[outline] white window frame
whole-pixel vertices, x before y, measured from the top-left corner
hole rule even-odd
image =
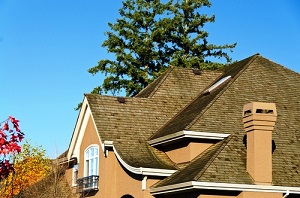
[[[78,172],[78,164],[74,165],[72,172],[72,186],[75,187],[77,186]]]
[[[84,177],[94,175],[99,175],[99,145],[93,144],[87,147],[84,152]],[[92,165],[95,172],[94,173],[90,173],[90,161],[95,160],[96,158],[96,163]],[[95,149],[97,150],[97,154],[93,153],[95,154],[91,156],[87,156],[87,152],[90,152],[91,149]]]

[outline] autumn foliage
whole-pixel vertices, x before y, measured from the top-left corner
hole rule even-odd
[[[14,156],[14,160],[15,162],[14,167],[14,171],[10,173],[6,179],[1,182],[0,195],[1,198],[9,198],[18,195],[27,188],[31,186],[42,179],[50,173],[51,169],[51,160],[45,156],[45,151],[42,147],[38,146],[32,146],[28,141],[22,145],[22,152]]]
[[[10,173],[14,171],[14,167],[13,164],[10,159],[11,156],[20,152],[21,152],[21,146],[19,145],[21,141],[22,141],[24,137],[24,133],[20,130],[19,124],[19,120],[17,120],[13,117],[9,116],[7,119],[0,123],[0,180],[7,178]]]

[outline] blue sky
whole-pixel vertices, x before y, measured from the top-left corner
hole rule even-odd
[[[43,146],[47,151],[49,157],[55,157],[67,149],[77,119],[78,111],[73,111],[78,103],[82,101],[84,93],[88,93],[96,86],[102,83],[103,75],[93,76],[87,72],[88,68],[95,66],[100,59],[111,57],[101,45],[106,38],[104,32],[108,30],[107,22],[114,22],[118,15],[118,10],[121,6],[121,0],[104,1],[94,0],[52,1],[28,0],[0,0],[0,115],[0,121],[4,120],[10,115],[19,119],[21,128],[26,133],[26,139]],[[205,11],[209,14],[216,14],[216,22],[205,26],[210,35],[208,42],[216,44],[221,44],[237,42],[237,46],[230,55],[235,60],[240,60],[257,53],[290,69],[300,73],[300,58],[298,49],[300,45],[300,0],[267,0],[263,1],[255,0],[250,1],[240,0],[212,0],[213,6]]]

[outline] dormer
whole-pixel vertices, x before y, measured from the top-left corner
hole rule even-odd
[[[151,145],[166,153],[171,160],[175,163],[179,165],[184,164],[192,160],[211,146],[229,136],[229,134],[219,133],[208,132],[204,132],[188,131],[184,130],[179,132],[151,140],[147,141]]]

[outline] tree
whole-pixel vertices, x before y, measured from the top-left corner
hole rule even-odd
[[[200,13],[202,7],[210,7],[211,3],[207,0],[169,0],[165,3],[158,0],[123,0],[123,6],[119,11],[121,18],[117,19],[116,24],[108,23],[111,30],[105,33],[108,37],[102,45],[110,53],[115,54],[115,60],[104,59],[99,61],[97,66],[91,68],[87,71],[94,75],[99,72],[105,73],[106,77],[102,85],[95,88],[92,93],[111,92],[114,94],[122,89],[126,90],[126,95],[131,96],[135,95],[143,88],[156,78],[171,64],[176,66],[192,68],[207,69],[214,69],[222,65],[212,62],[210,58],[223,58],[229,63],[231,60],[226,51],[234,48],[236,44],[222,45],[209,44],[207,39],[208,33],[203,28],[205,24],[214,22],[215,16],[209,16]]]
[[[24,137],[24,133],[20,131],[19,124],[19,120],[17,120],[13,117],[9,116],[7,119],[0,123],[0,181],[6,178],[10,173],[14,171],[14,167],[10,157],[15,154],[19,153],[21,150],[20,142],[22,141]]]
[[[13,156],[14,166],[14,171],[10,172],[7,178],[1,182],[1,186],[0,191],[1,197],[12,197],[19,194],[24,190],[42,179],[50,173],[51,167],[51,161],[46,157],[46,153],[44,149],[40,146],[32,146],[27,140],[22,146],[22,152],[18,153]]]

